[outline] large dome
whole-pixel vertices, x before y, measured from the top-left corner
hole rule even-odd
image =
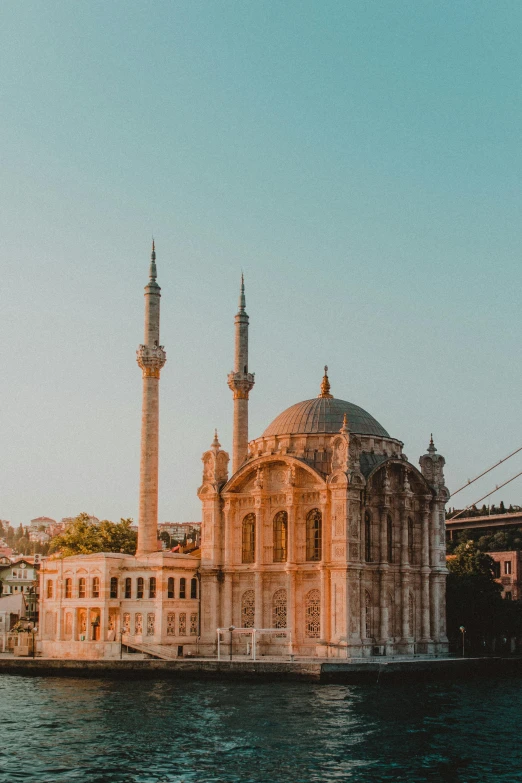
[[[292,405],[276,417],[263,433],[262,437],[281,435],[302,434],[336,433],[341,429],[345,412],[348,420],[348,431],[364,435],[390,438],[389,434],[368,412],[353,403],[330,397],[321,396]]]

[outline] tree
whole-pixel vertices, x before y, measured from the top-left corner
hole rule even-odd
[[[66,557],[81,554],[88,554],[100,552],[119,552],[127,554],[135,554],[137,542],[137,533],[131,529],[132,519],[122,519],[118,524],[106,520],[96,523],[91,522],[88,514],[81,512],[67,528],[62,535],[58,536],[51,541],[50,552],[59,552],[62,557]]]
[[[469,649],[478,652],[486,649],[493,637],[504,636],[509,637],[519,632],[520,622],[520,607],[501,599],[502,586],[494,580],[493,559],[479,549],[474,541],[470,540],[457,546],[452,557],[448,561],[447,596],[447,613],[448,635],[455,644],[460,637],[459,627],[464,625]]]

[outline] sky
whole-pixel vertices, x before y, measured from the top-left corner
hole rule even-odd
[[[232,398],[225,379],[233,364],[233,328],[241,271],[245,274],[250,331],[250,368],[257,376],[250,398],[250,438],[256,437],[286,407],[317,395],[326,363],[334,396],[362,406],[399,440],[413,465],[426,450],[431,432],[445,463],[450,492],[521,446],[521,357],[522,5],[516,0],[325,0],[100,1],[79,2],[23,0],[0,5],[0,294],[2,371],[0,375],[0,517],[18,525],[42,514],[57,519],[84,511],[107,519],[137,518],[142,377],[134,353],[143,336],[143,288],[147,281],[151,236],[155,236],[162,309],[161,338],[168,356],[161,378],[159,521],[200,520],[201,454],[209,447],[216,426],[223,449],[232,450]],[[522,469],[522,452],[449,501],[459,507],[472,503]],[[522,504],[522,477],[492,496],[491,501]]]

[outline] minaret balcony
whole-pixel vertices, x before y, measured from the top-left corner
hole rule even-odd
[[[166,362],[166,353],[163,346],[154,346],[140,345],[136,353],[138,364],[143,371],[145,375],[150,375],[159,377],[159,372]]]
[[[227,379],[229,388],[233,391],[234,398],[243,399],[248,399],[249,393],[253,387],[255,382],[255,377],[253,373],[235,372],[228,373]]]

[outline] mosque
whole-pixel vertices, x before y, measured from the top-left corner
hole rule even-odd
[[[248,441],[248,403],[255,380],[248,363],[248,319],[243,278],[235,324],[234,370],[227,377],[233,397],[232,470],[229,476],[229,456],[216,437],[202,458],[204,472],[198,494],[202,504],[201,557],[158,551],[157,534],[159,409],[159,381],[166,354],[160,343],[160,292],[153,244],[148,284],[145,288],[145,337],[136,354],[143,378],[138,544],[136,556],[105,553],[46,560],[41,570],[41,646],[43,654],[55,657],[117,657],[121,644],[169,657],[188,655],[215,656],[218,642],[236,654],[255,651],[259,655],[335,658],[446,653],[448,648],[445,624],[445,505],[450,496],[444,482],[444,458],[438,454],[432,439],[417,468],[407,460],[402,443],[361,407],[333,396],[326,366],[318,396],[283,410],[258,438]]]

